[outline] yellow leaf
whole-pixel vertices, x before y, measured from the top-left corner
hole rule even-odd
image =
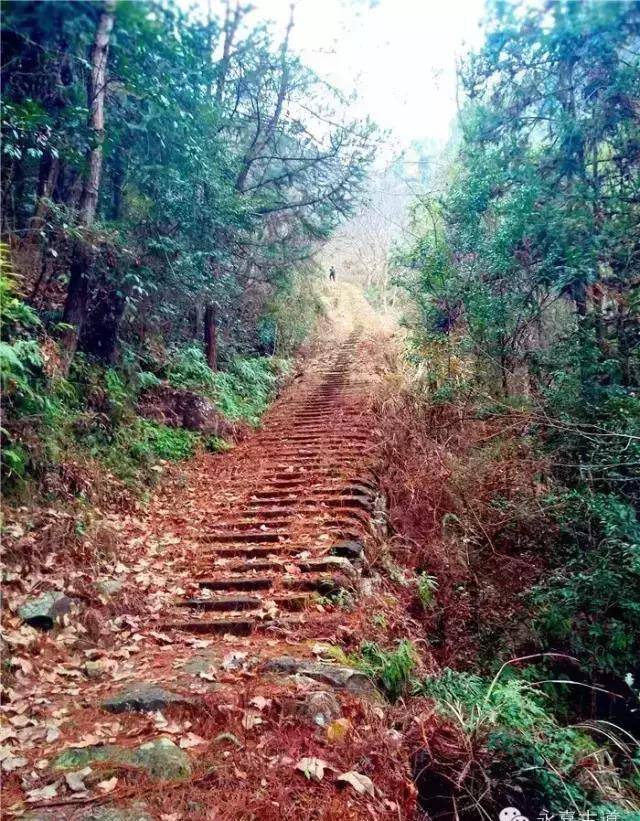
[[[351,728],[351,722],[345,718],[340,718],[330,723],[327,728],[327,739],[331,742],[340,742],[345,738]]]

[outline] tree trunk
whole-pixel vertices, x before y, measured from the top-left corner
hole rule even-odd
[[[87,169],[84,177],[79,209],[79,224],[85,228],[90,228],[96,216],[102,169],[104,133],[104,111],[107,61],[110,37],[114,22],[115,0],[106,0],[98,22],[90,56],[91,73],[88,85],[89,129],[91,147],[87,156]],[[67,373],[76,350],[79,336],[86,317],[90,276],[95,254],[91,241],[85,238],[77,241],[74,246],[67,297],[62,320],[68,327],[61,339],[61,359],[63,372]]]
[[[41,158],[38,182],[36,204],[23,243],[23,250],[24,256],[22,264],[30,277],[35,280],[30,301],[34,302],[45,279],[47,264],[46,254],[43,257],[43,239],[42,235],[49,210],[49,203],[58,180],[60,168],[60,162],[58,158],[48,153]]]
[[[36,239],[38,233],[44,225],[48,209],[47,200],[51,198],[56,185],[60,168],[60,163],[58,158],[48,154],[42,157],[40,165],[36,204],[27,235],[28,241]]]
[[[215,304],[210,302],[206,306],[204,320],[204,334],[205,354],[209,367],[214,371],[218,369],[217,334],[217,323],[216,308]]]
[[[127,301],[125,294],[116,291],[112,282],[102,282],[99,287],[92,289],[91,305],[88,307],[86,319],[80,339],[80,349],[109,364],[115,364],[119,354],[119,329],[126,309]]]
[[[200,339],[203,317],[202,306],[199,304],[195,304],[189,313],[189,330],[191,339],[195,341]]]

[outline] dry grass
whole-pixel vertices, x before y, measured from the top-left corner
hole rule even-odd
[[[423,383],[416,382],[411,371],[395,365],[379,395],[377,407],[380,422],[383,454],[382,483],[388,499],[393,553],[398,563],[436,577],[438,583],[437,606],[423,613],[425,628],[438,641],[434,650],[441,665],[458,666],[476,658],[480,633],[490,641],[493,633],[505,635],[505,622],[514,622],[514,650],[528,639],[519,623],[519,593],[533,585],[544,569],[544,545],[552,528],[542,500],[548,489],[544,481],[545,463],[533,450],[526,434],[531,422],[522,412],[479,419],[472,406],[461,401],[441,404],[427,402]]]

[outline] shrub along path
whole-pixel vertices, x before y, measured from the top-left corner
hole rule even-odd
[[[270,409],[262,429],[225,456],[202,455],[157,495],[145,513],[110,518],[121,545],[110,571],[97,580],[85,567],[68,573],[50,561],[50,574],[35,571],[4,620],[12,678],[4,709],[5,808],[8,814],[30,818],[119,819],[339,819],[408,817],[415,799],[401,733],[392,728],[397,714],[348,655],[391,621],[405,637],[415,630],[403,606],[368,567],[368,557],[383,537],[384,519],[375,477],[376,437],[368,399],[375,381],[374,346],[354,330],[328,340],[300,377]],[[14,612],[37,593],[56,590],[69,598],[45,601],[54,629],[24,625],[34,614]]]

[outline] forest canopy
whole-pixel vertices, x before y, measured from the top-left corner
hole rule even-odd
[[[59,339],[66,370],[76,349],[108,362],[116,362],[125,349],[141,356],[152,345],[202,339],[210,367],[217,368],[218,352],[254,347],[274,332],[262,322],[268,298],[278,289],[286,291],[307,267],[312,250],[352,208],[376,146],[373,125],[349,118],[345,98],[297,60],[288,47],[293,17],[281,42],[274,42],[266,26],[249,25],[242,5],[229,3],[220,16],[201,21],[169,3],[125,2],[10,2],[3,4],[3,235],[11,250],[21,290]]]

